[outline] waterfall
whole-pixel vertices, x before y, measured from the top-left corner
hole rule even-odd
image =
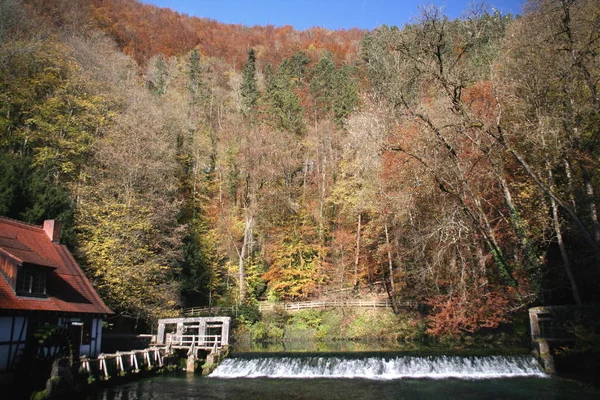
[[[415,356],[397,355],[393,356],[355,355],[322,355],[282,354],[274,355],[257,353],[248,355],[233,355],[227,358],[211,373],[209,377],[226,378],[353,378],[386,380],[412,378],[444,379],[448,378],[467,379],[485,379],[519,377],[547,377],[534,357],[528,355],[458,356],[441,355],[429,356]]]

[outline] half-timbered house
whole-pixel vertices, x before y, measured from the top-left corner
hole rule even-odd
[[[101,352],[102,320],[112,312],[101,299],[66,246],[60,243],[61,228],[56,220],[45,220],[42,226],[36,226],[0,216],[0,372],[8,375],[20,367],[30,357],[49,360],[66,355],[73,357],[84,355],[95,357]]]

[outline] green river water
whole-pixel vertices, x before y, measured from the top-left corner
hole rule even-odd
[[[260,351],[233,351],[209,376],[180,372],[174,372],[99,389],[83,398],[87,400],[136,400],[215,399],[300,400],[325,399],[329,400],[378,399],[571,399],[579,400],[600,399],[600,386],[545,374],[531,355],[525,350],[467,350],[444,352],[437,350],[413,350],[351,349],[347,346],[336,350],[319,351],[310,346],[307,351],[278,347]]]

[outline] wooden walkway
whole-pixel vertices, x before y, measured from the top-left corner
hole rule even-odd
[[[100,353],[97,358],[92,359],[85,356],[80,357],[81,368],[91,377],[103,380],[107,380],[111,377],[118,376],[127,373],[137,373],[143,370],[161,369],[164,365],[164,357],[168,354],[169,350],[166,346],[153,346],[149,348],[127,351],[118,351],[115,353]]]
[[[211,352],[215,352],[223,347],[223,337],[220,335],[190,335],[166,334],[166,343],[162,345],[156,345],[148,348],[125,351],[118,351],[115,353],[100,353],[97,358],[89,358],[85,356],[80,357],[81,368],[91,377],[96,379],[107,380],[113,377],[125,374],[135,374],[145,370],[154,370],[163,368],[165,363],[164,359],[176,349],[186,349],[194,354],[199,350],[206,350]]]
[[[260,312],[267,311],[283,310],[288,311],[296,311],[306,309],[339,308],[392,308],[392,302],[388,299],[380,300],[331,300],[317,301],[295,302],[278,303],[266,302],[259,302],[258,307]],[[238,306],[232,306],[228,307],[194,307],[184,309],[183,314],[186,317],[198,315],[215,314],[235,314],[238,310]],[[419,303],[415,302],[407,301],[405,302],[398,302],[397,306],[401,308],[416,309]]]

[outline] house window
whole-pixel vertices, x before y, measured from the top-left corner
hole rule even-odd
[[[18,273],[16,289],[17,295],[25,296],[46,297],[46,272],[44,271],[28,268],[21,268]]]

